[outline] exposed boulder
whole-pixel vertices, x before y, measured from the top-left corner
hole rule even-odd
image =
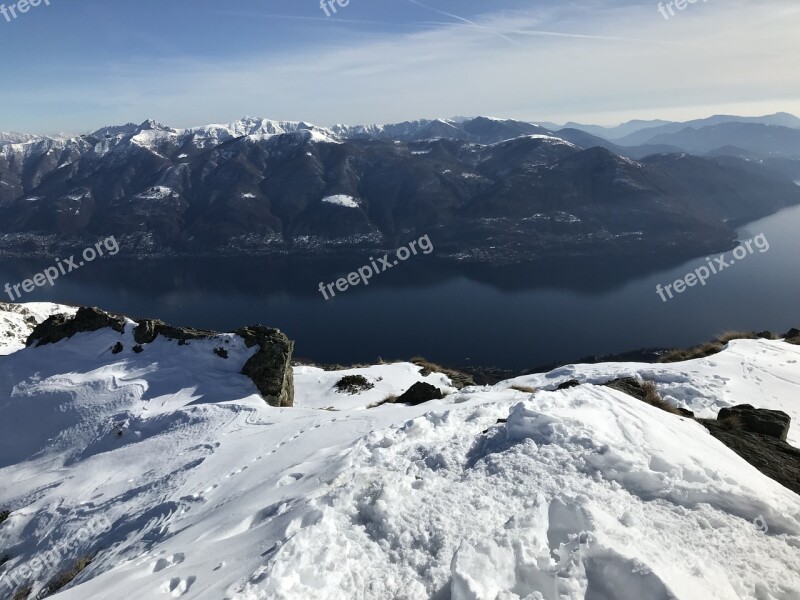
[[[260,326],[253,326],[239,329],[234,333],[244,339],[248,348],[258,345],[259,349],[247,362],[244,366],[242,372],[253,380],[265,401],[269,404],[276,407],[291,407],[294,403],[294,387],[292,361],[294,342],[279,330]]]
[[[791,422],[790,416],[782,411],[755,408],[747,404],[724,408],[719,411],[717,419],[722,422],[731,420],[735,422],[735,427],[744,431],[761,434],[786,442]]]
[[[703,419],[699,420],[709,431],[716,438],[765,475],[796,493],[800,494],[800,450],[780,439],[770,435],[738,429],[732,418],[721,420]]]
[[[418,382],[413,385],[397,399],[397,403],[403,403],[415,406],[430,401],[444,398],[443,392],[438,388],[426,382]]]
[[[798,345],[800,345],[800,329],[792,328],[783,336],[786,342]]]
[[[26,342],[26,346],[53,344],[71,337],[77,333],[86,332],[91,332],[106,328],[110,328],[120,333],[124,332],[125,319],[121,316],[115,316],[93,307],[82,307],[72,316],[61,314],[53,315],[35,327]]]
[[[556,390],[561,390],[573,388],[581,385],[580,381],[575,379],[571,379],[561,383],[557,386]]]

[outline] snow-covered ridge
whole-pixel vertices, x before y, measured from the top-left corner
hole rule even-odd
[[[94,562],[58,597],[67,600],[180,597],[215,600],[385,600],[511,600],[616,599],[732,600],[800,597],[800,497],[760,473],[691,420],[664,412],[600,384],[624,375],[654,380],[663,396],[708,417],[724,406],[746,402],[791,413],[790,441],[798,442],[800,347],[777,341],[740,339],[716,356],[685,363],[574,365],[489,386],[455,390],[443,374],[421,375],[419,367],[403,362],[335,372],[306,366],[295,368],[295,408],[268,407],[237,369],[248,350],[231,337],[228,360],[212,354],[213,342],[196,341],[176,352],[175,342],[156,340],[141,353],[107,351],[120,334],[102,330],[0,357],[0,479],[0,508],[12,511],[0,530],[0,553],[9,553],[0,584],[61,540],[74,540],[76,548],[57,565],[46,564],[33,575],[34,591],[80,556],[97,552]],[[416,407],[391,404],[368,408],[418,381],[427,381],[450,395]],[[337,392],[334,385],[345,375],[362,375],[374,387],[355,396]],[[111,531],[78,537],[84,524],[102,516],[111,522]],[[556,391],[558,384],[577,378],[584,385]]]
[[[549,131],[532,123],[491,117],[421,120],[390,124],[356,125],[337,124],[331,127],[323,127],[301,121],[287,121],[247,116],[230,123],[201,125],[182,129],[169,127],[150,119],[138,125],[132,123],[102,127],[88,135],[65,137],[38,136],[16,133],[0,133],[0,146],[16,146],[16,152],[22,152],[32,144],[57,141],[63,146],[85,143],[90,137],[101,141],[96,145],[96,153],[103,155],[115,144],[125,141],[155,151],[158,145],[168,142],[179,145],[188,143],[199,149],[209,148],[237,138],[244,138],[256,141],[279,135],[306,133],[310,142],[337,143],[352,137],[372,137],[411,138],[423,131],[436,132],[428,139],[438,139],[463,135],[462,126],[468,122],[501,126],[517,124],[543,132],[542,137],[553,137]]]
[[[25,347],[25,342],[36,326],[54,314],[74,314],[77,309],[72,307],[49,303],[8,304],[0,301],[0,356],[11,354]]]

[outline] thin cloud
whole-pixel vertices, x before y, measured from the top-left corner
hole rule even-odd
[[[409,2],[413,4],[434,12],[462,22],[481,30],[487,31],[513,44],[517,44],[517,42],[503,33],[492,28],[484,26],[463,17],[434,8],[422,3],[417,0],[409,0]]]

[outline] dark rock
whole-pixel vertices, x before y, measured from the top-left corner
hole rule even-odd
[[[761,472],[796,493],[800,494],[800,450],[784,441],[772,436],[733,428],[724,420],[699,419],[712,435]]]
[[[693,419],[695,418],[695,414],[694,412],[684,408],[676,407],[676,409],[680,415],[689,418]]]
[[[775,339],[775,335],[771,332],[767,330],[768,331],[764,331],[756,333],[756,337],[759,339],[766,339],[770,340]]]
[[[143,348],[142,346],[137,344],[132,348],[133,352],[138,353],[136,354],[141,353],[143,352]]]
[[[53,344],[73,336],[78,333],[95,331],[106,328],[110,328],[120,333],[124,332],[125,317],[119,316],[113,316],[97,308],[81,307],[74,316],[61,314],[53,315],[34,328],[26,342],[26,346]]]
[[[718,414],[717,420],[721,422],[734,419],[743,431],[761,434],[786,442],[792,418],[784,412],[775,410],[761,409],[745,404],[721,409]]]
[[[247,362],[244,366],[242,372],[253,380],[265,401],[272,406],[279,407],[292,407],[294,402],[294,390],[292,360],[294,344],[285,334],[278,330],[261,326],[254,326],[238,329],[235,334],[243,338],[248,348],[258,345],[259,349]]]
[[[562,390],[571,388],[576,387],[581,385],[580,381],[573,379],[560,383],[556,389],[557,390]]]
[[[415,406],[430,401],[444,398],[443,392],[435,386],[425,382],[417,382],[398,398],[397,402],[409,404]]]
[[[227,350],[221,347],[217,347],[214,349],[214,353],[218,356],[224,359],[228,359],[229,355]]]
[[[185,345],[187,340],[208,339],[214,337],[218,333],[213,331],[179,327],[172,326],[160,320],[147,319],[137,320],[137,326],[134,330],[134,338],[137,343],[142,344],[152,343],[159,335],[167,339],[178,340],[181,345]]]
[[[800,330],[796,329],[797,328],[792,328],[783,336],[786,342],[791,343],[796,345],[800,345]]]
[[[124,349],[124,345],[120,342],[118,342],[113,346],[112,350],[112,354],[117,354],[121,353]]]

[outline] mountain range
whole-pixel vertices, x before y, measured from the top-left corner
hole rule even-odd
[[[303,254],[389,249],[427,233],[442,258],[496,264],[559,256],[696,255],[732,247],[736,226],[800,202],[800,130],[775,124],[725,122],[697,128],[662,125],[630,134],[654,133],[638,146],[625,146],[572,127],[555,131],[529,122],[491,118],[421,120],[389,125],[319,127],[312,124],[247,117],[229,124],[177,129],[152,121],[109,127],[78,137],[49,137],[2,134],[0,144],[0,253],[7,255],[46,255],[84,246],[101,236],[116,235],[123,255]]]

